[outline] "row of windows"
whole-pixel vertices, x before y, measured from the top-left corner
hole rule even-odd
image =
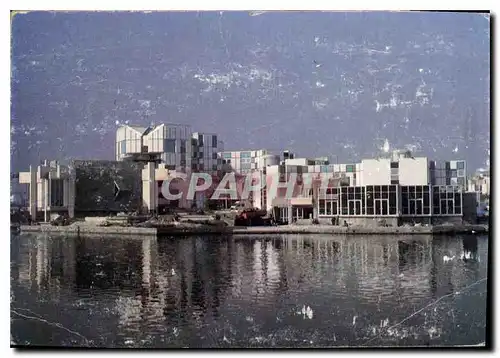
[[[199,153],[195,152],[192,154],[193,158],[196,158],[203,159],[203,158],[216,160],[218,159],[217,154],[218,153],[212,153],[212,155],[209,155],[209,153],[197,152]]]
[[[202,163],[200,164],[192,164],[191,167],[193,171],[202,171],[208,169],[206,168],[211,166],[210,165],[206,165]],[[212,171],[217,171],[218,169],[217,165],[215,164],[211,165]]]
[[[335,188],[330,188],[326,190],[325,194],[330,196],[328,199],[319,197],[319,215],[397,215],[397,194],[395,185],[390,186],[345,187]]]
[[[452,186],[446,187],[433,187],[433,194],[432,201],[433,213],[435,215],[462,215],[462,194],[457,188]]]
[[[390,186],[376,186],[356,187],[329,188],[321,193],[318,203],[319,215],[330,215],[334,216],[339,215],[398,215],[398,207],[397,188],[394,184]],[[402,215],[416,216],[421,215],[430,215],[431,213],[435,215],[462,215],[462,194],[458,188],[453,186],[433,187],[432,194],[432,208],[431,205],[431,192],[429,186],[401,186],[401,203]]]
[[[202,147],[206,145],[207,144],[213,148],[217,148],[218,144],[217,135],[207,135],[199,134],[197,138],[192,138],[191,142],[194,145]],[[206,138],[210,142],[208,143],[204,142]]]
[[[413,216],[424,215],[430,215],[430,193],[429,186],[401,186],[401,197],[402,215],[409,215]]]
[[[335,200],[319,199],[319,215],[336,216],[355,216],[376,215],[378,216],[397,215],[396,198],[391,196],[390,199],[379,199],[367,200],[366,207],[364,199],[348,199],[341,195],[341,200]]]
[[[457,168],[453,168],[454,169],[463,170],[465,169],[465,161],[454,161],[450,162],[448,161],[446,162],[445,163],[445,170],[447,170],[452,169],[452,167],[452,166]],[[431,160],[429,168],[432,170],[436,169],[436,162]]]
[[[239,158],[241,159],[244,158],[246,159],[251,158],[253,159],[255,157],[252,157],[251,152],[247,151],[249,152],[240,152]],[[236,156],[232,154],[234,153],[232,152],[223,152],[222,155],[223,158],[227,159],[236,158]]]

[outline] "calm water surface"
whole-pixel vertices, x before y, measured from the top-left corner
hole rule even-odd
[[[488,237],[375,237],[285,236],[242,238],[203,237],[175,239],[127,238],[62,238],[23,235],[11,237],[11,342],[22,345],[123,347],[287,347],[441,345],[477,344],[485,341]]]

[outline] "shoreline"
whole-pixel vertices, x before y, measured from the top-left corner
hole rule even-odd
[[[479,235],[489,233],[489,228],[484,225],[435,226],[423,227],[411,227],[407,226],[395,227],[345,227],[325,225],[294,225],[272,226],[237,227],[209,226],[177,227],[173,226],[152,228],[109,226],[78,225],[62,226],[40,225],[32,226],[20,225],[20,233],[44,233],[89,236],[94,235],[133,235],[162,237],[163,236],[187,236],[208,234],[229,235],[258,235],[281,234],[321,234],[344,235],[438,235],[471,234]]]

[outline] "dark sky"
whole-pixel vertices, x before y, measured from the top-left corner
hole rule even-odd
[[[439,159],[467,159],[471,170],[484,165],[489,147],[490,55],[489,19],[480,14],[454,13],[269,13],[253,16],[246,12],[164,12],[150,13],[94,12],[62,13],[32,12],[15,16],[12,23],[12,171],[20,171],[42,159],[93,158],[114,159],[114,133],[119,123],[146,125],[165,122],[190,124],[193,131],[218,132],[227,149],[266,148],[270,150],[290,149],[302,156],[338,155],[339,162],[353,162],[376,154],[386,138],[393,147],[411,146],[417,154]]]

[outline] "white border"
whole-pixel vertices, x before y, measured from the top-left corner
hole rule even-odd
[[[4,148],[0,153],[10,165],[10,120],[10,87],[10,20],[9,9],[33,10],[160,10],[246,10],[250,9],[267,10],[350,10],[389,10],[412,9],[441,10],[445,9],[464,10],[479,10],[490,9],[497,13],[498,2],[479,0],[468,2],[459,0],[443,2],[438,2],[434,0],[421,0],[417,2],[408,2],[385,0],[372,1],[362,0],[351,0],[347,2],[312,0],[302,2],[258,0],[244,2],[234,1],[216,1],[186,0],[178,2],[168,1],[125,1],[111,0],[105,1],[88,0],[82,3],[66,1],[36,1],[11,1],[2,7],[2,31],[0,36],[5,54],[1,57],[3,72],[2,91],[4,92],[2,104],[2,111],[5,120],[0,121],[2,127],[0,133],[4,138],[0,143]],[[6,311],[10,302],[10,290],[4,288],[2,298],[2,315],[1,319],[2,329],[1,336],[4,340],[1,346],[8,357],[15,352],[8,348],[10,344],[10,313]],[[2,280],[3,287],[10,287],[10,276],[6,276],[10,270],[9,259],[5,258],[2,261]],[[1,188],[2,203],[6,206],[10,195],[10,185],[6,181],[7,173],[4,173],[5,183]],[[9,240],[5,237],[2,241],[4,247],[2,251],[10,256]],[[10,226],[6,215],[2,215],[2,224],[6,229]],[[495,128],[495,137],[500,139],[500,125]],[[500,243],[497,243],[494,257],[499,257]],[[105,355],[102,351],[86,353],[95,356]],[[498,328],[494,333],[494,337],[499,338]],[[134,353],[132,355],[141,356],[146,353]],[[497,264],[496,278],[500,277]],[[493,208],[499,207],[496,199]],[[495,310],[497,316],[500,310],[497,306]],[[494,190],[498,187],[495,179]],[[496,49],[499,43],[495,38]],[[335,352],[344,356],[347,353]],[[178,353],[168,352],[169,355]],[[492,166],[496,166],[496,159]],[[426,355],[430,353],[421,352]]]

